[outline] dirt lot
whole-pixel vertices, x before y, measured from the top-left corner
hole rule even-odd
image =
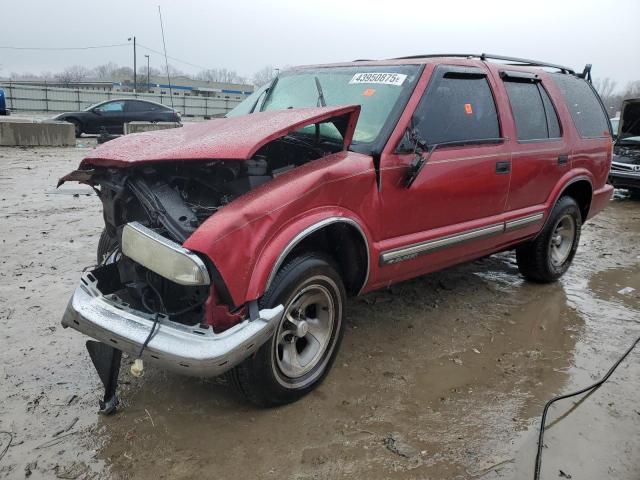
[[[319,390],[292,406],[262,411],[244,403],[219,381],[184,378],[149,368],[140,380],[121,373],[122,411],[107,419],[96,414],[101,387],[84,348],[85,337],[60,327],[60,317],[83,268],[93,263],[101,222],[99,201],[88,189],[69,184],[64,192],[54,191],[57,178],[73,169],[95,141],[82,138],[75,149],[0,149],[0,428],[14,438],[0,462],[0,478],[219,478],[311,479],[322,478],[412,479],[419,478],[531,478],[538,423],[543,404],[551,396],[576,389],[599,378],[640,333],[640,204],[618,195],[603,214],[585,226],[580,248],[570,272],[556,285],[535,285],[522,282],[511,254],[503,254],[404,283],[351,301],[348,310],[348,324],[342,348],[332,372]],[[640,476],[640,348],[627,358],[608,383],[548,430],[543,465],[544,478],[637,480]],[[551,410],[551,422],[574,405],[569,399]],[[0,432],[0,457],[11,438]]]

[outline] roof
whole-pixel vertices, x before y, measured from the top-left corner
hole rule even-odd
[[[557,69],[564,73],[576,74],[572,68],[556,64],[534,60],[483,53],[481,54],[463,54],[453,53],[451,54],[429,54],[406,56],[389,59],[374,60],[368,59],[360,59],[349,62],[344,62],[328,64],[304,65],[306,66],[294,67],[300,69],[313,68],[351,66],[369,66],[401,65],[416,64],[421,65],[433,63],[442,63],[443,59],[453,63],[464,65],[477,65],[482,62],[493,61],[504,62],[499,64],[520,67],[549,68]]]

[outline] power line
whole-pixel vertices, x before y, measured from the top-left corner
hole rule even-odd
[[[129,43],[120,43],[122,44],[99,45],[95,46],[73,47],[28,47],[6,46],[0,46],[0,49],[19,50],[25,50],[48,51],[83,50],[107,48],[126,46],[129,46]]]
[[[31,47],[9,46],[0,46],[0,49],[24,51],[61,51],[84,50],[108,48],[127,46],[132,45],[129,43],[119,43],[121,44],[98,45],[94,46],[72,47]],[[167,55],[168,58],[179,63],[205,70],[210,70],[212,67],[208,67],[183,60],[179,58]],[[163,52],[139,43],[137,45],[151,52],[164,56]]]
[[[167,58],[171,59],[177,62],[192,66],[193,67],[202,69],[207,70],[212,69],[209,67],[203,66],[179,59],[175,57],[167,55]],[[139,46],[147,50],[160,55],[164,56],[164,53],[144,45],[138,42],[138,46]]]

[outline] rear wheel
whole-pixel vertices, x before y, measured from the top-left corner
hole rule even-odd
[[[518,268],[522,275],[529,280],[542,283],[547,283],[555,281],[566,272],[572,261],[579,243],[582,221],[580,210],[575,200],[567,195],[560,198],[553,209],[545,226],[535,240],[517,247],[516,254]]]
[[[261,300],[261,307],[273,307],[282,303],[285,309],[283,316],[272,338],[261,347],[258,352],[231,371],[228,376],[232,384],[252,403],[266,407],[282,405],[299,399],[320,384],[330,369],[336,355],[343,334],[343,313],[346,295],[342,281],[331,259],[319,252],[296,257],[282,268]]]

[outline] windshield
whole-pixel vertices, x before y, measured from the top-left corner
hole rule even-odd
[[[265,111],[320,106],[361,105],[361,111],[354,134],[353,143],[371,144],[377,140],[388,125],[395,124],[395,116],[399,115],[412,91],[420,72],[420,66],[399,66],[328,67],[290,71],[281,75],[265,96],[263,102],[256,107],[256,111]],[[341,140],[340,132],[330,123],[325,123],[320,125],[320,135]],[[312,134],[315,126],[304,127],[300,132]]]
[[[231,117],[243,115],[247,114],[252,113],[254,107],[261,99],[268,87],[270,86],[271,82],[268,83],[257,89],[251,94],[230,111],[224,116]]]

